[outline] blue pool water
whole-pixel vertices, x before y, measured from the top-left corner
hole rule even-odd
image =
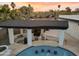
[[[16,55],[18,56],[75,56],[75,54],[68,50],[60,47],[56,47],[48,46],[34,46],[27,48],[22,51],[21,52]]]

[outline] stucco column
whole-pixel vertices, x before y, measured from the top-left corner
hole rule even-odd
[[[12,28],[9,28],[8,30],[9,40],[10,44],[14,44],[14,32]]]
[[[41,34],[40,39],[44,39],[43,38],[44,29],[41,29]]]
[[[20,29],[20,33],[23,34],[23,29]]]
[[[27,29],[27,42],[28,46],[32,46],[32,29]]]
[[[59,46],[62,47],[64,46],[64,30],[60,30],[59,37]]]

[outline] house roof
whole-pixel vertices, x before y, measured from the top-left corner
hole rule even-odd
[[[44,28],[49,29],[67,29],[68,27],[68,21],[60,21],[46,20],[7,20],[3,22],[1,20],[0,23],[0,27],[5,28],[29,28],[27,29],[37,28],[46,29]]]

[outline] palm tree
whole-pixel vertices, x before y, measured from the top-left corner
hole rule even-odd
[[[30,13],[33,12],[33,8],[29,3],[28,5],[28,10]]]
[[[60,6],[62,5],[58,5],[58,8],[62,7]]]
[[[59,13],[61,5],[58,5],[58,9],[55,13],[55,19],[56,21],[59,17]]]
[[[31,15],[33,12],[33,7],[29,4],[28,3],[28,8],[27,12],[29,17],[31,17]]]
[[[13,11],[16,6],[14,2],[11,2],[11,6],[13,9]]]
[[[60,10],[61,5],[58,5],[58,16],[59,18]]]
[[[15,19],[16,15],[16,10],[14,10],[16,6],[14,2],[11,2],[10,7],[11,5],[12,9],[10,13],[10,17],[13,19]]]
[[[60,10],[61,5],[58,5],[58,12],[59,14]]]

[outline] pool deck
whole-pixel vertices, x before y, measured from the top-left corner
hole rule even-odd
[[[79,56],[79,48],[78,43],[79,45],[79,40],[76,39],[69,35],[70,34],[65,33],[65,35],[64,48],[65,48],[71,51],[77,55]],[[21,43],[16,43],[11,45],[10,46],[11,50],[12,48],[12,55],[15,55],[21,51],[26,48],[28,48],[28,45],[26,43],[25,45]],[[38,41],[33,41],[33,46],[44,45],[57,46],[58,46],[58,41],[56,40],[36,40]]]

